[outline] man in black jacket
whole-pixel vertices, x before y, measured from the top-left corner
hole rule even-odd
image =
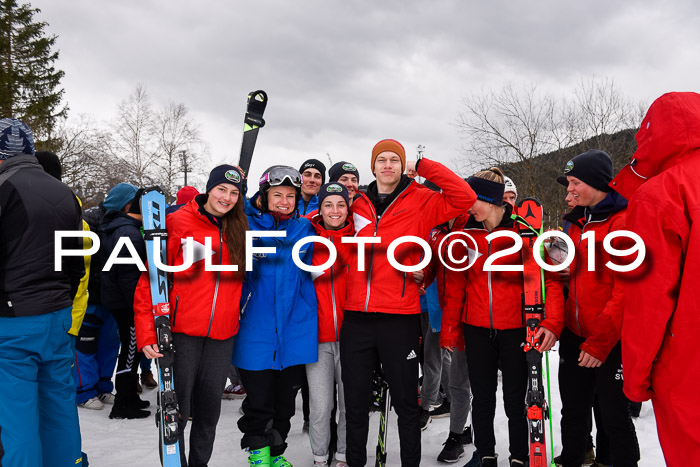
[[[131,244],[143,263],[146,261],[146,247],[140,230],[142,222],[140,207],[140,200],[143,190],[139,189],[131,202],[119,210],[111,209],[107,211],[100,225],[101,235],[100,263],[105,265],[100,275],[100,288],[102,305],[109,309],[117,323],[121,345],[117,366],[115,381],[116,394],[110,418],[126,419],[144,418],[150,415],[150,411],[142,410],[149,406],[149,402],[141,400],[137,393],[138,366],[141,355],[137,350],[135,335],[133,306],[136,287],[141,274],[139,267],[133,264],[110,264],[108,257],[114,254],[121,258],[130,257],[132,252],[127,251],[128,245],[120,244],[122,239]]]
[[[82,231],[81,212],[78,202],[68,187],[45,172],[34,156],[33,136],[27,125],[16,119],[0,118],[0,452],[4,451],[0,465],[82,465],[80,429],[75,401],[75,387],[70,367],[73,359],[72,340],[68,333],[72,323],[71,314],[73,299],[84,271],[83,257],[64,257],[60,269],[54,267],[55,231]],[[82,241],[77,238],[63,240],[64,249],[81,249]]]

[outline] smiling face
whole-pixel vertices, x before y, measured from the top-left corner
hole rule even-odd
[[[568,183],[567,192],[572,195],[576,205],[587,207],[591,207],[596,205],[606,197],[606,193],[589,185],[577,178],[572,176],[567,176]]]
[[[346,187],[349,193],[350,200],[352,200],[355,195],[359,190],[359,181],[357,176],[353,174],[345,174],[338,179],[338,183],[340,183]]]
[[[216,186],[209,191],[207,200],[203,208],[209,213],[215,216],[220,217],[228,213],[236,204],[239,198],[239,191],[237,187],[231,184],[223,183]]]
[[[348,206],[343,196],[337,195],[330,195],[325,197],[322,204],[319,209],[320,214],[323,220],[324,226],[327,230],[338,230],[344,226],[348,215]]]
[[[268,208],[269,212],[275,212],[283,214],[290,214],[293,212],[296,205],[296,188],[289,186],[272,186],[267,192]]]
[[[569,209],[570,210],[574,208],[577,205],[576,198],[575,199],[572,193],[567,193],[565,200]]]
[[[373,170],[378,183],[378,184],[390,186],[398,183],[402,174],[402,162],[400,156],[394,152],[384,151],[377,156]]]
[[[320,171],[314,168],[308,168],[302,173],[303,181],[301,189],[303,195],[309,198],[317,194],[322,184],[322,176]]]

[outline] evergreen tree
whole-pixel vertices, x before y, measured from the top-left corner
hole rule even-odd
[[[65,72],[55,69],[54,64],[58,57],[58,51],[52,51],[57,36],[47,36],[45,30],[46,22],[34,20],[34,15],[40,11],[28,4],[18,5],[16,0],[0,0],[0,113],[2,117],[15,117],[23,120],[31,127],[37,139],[50,139],[57,119],[66,115],[67,107],[61,105],[64,90],[58,86]]]

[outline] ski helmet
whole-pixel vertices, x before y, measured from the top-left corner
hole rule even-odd
[[[303,178],[299,171],[291,167],[282,165],[274,165],[264,171],[259,181],[259,189],[260,207],[262,212],[268,212],[268,204],[267,193],[270,188],[274,186],[289,186],[294,187],[296,192],[294,209],[296,210],[301,196],[301,186],[303,182]]]

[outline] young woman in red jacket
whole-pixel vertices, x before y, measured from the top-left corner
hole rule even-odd
[[[344,390],[341,378],[339,339],[345,305],[348,264],[352,256],[349,245],[341,243],[342,237],[351,237],[354,233],[353,224],[348,216],[349,206],[349,192],[343,184],[336,182],[323,185],[318,192],[319,209],[317,214],[311,219],[317,234],[333,243],[337,253],[336,259],[332,266],[322,272],[312,273],[318,305],[319,346],[317,362],[306,365],[306,373],[309,384],[310,408],[310,423],[309,436],[314,459],[314,466],[328,466],[330,461],[329,456],[329,445],[331,438],[331,419],[335,402],[334,397],[335,393],[334,389],[337,383],[337,402],[338,412],[336,454],[337,466],[346,467],[346,436]],[[314,247],[312,265],[317,266],[325,264],[329,258],[330,251],[325,245],[317,243]]]
[[[468,257],[473,264],[468,270],[459,272],[448,270],[446,279],[441,346],[455,350],[459,344],[457,326],[463,324],[468,373],[473,396],[472,413],[476,451],[467,466],[497,466],[495,447],[494,424],[498,368],[502,370],[504,406],[508,420],[510,453],[509,462],[512,467],[527,466],[529,454],[527,421],[525,415],[525,397],[527,386],[527,366],[523,345],[526,335],[522,308],[523,276],[521,271],[486,270],[486,259],[513,246],[513,240],[507,237],[485,240],[489,234],[501,231],[518,232],[511,217],[513,206],[503,202],[505,183],[500,169],[493,168],[478,173],[468,179],[468,183],[477,195],[477,200],[469,210],[470,217],[462,230],[475,240],[477,249],[469,240],[468,249],[456,242],[452,251],[455,259]],[[550,349],[556,341],[562,325],[563,305],[562,285],[555,272],[545,275],[546,298],[545,315],[537,334],[542,352]],[[521,253],[518,251],[498,258],[493,266],[522,265]]]
[[[184,271],[174,273],[170,295],[171,323],[175,350],[174,382],[180,410],[180,450],[183,465],[197,466],[207,465],[212,453],[216,426],[220,416],[221,398],[231,361],[233,337],[238,331],[239,309],[242,276],[245,272],[245,233],[249,224],[243,210],[244,198],[242,194],[243,178],[237,167],[223,165],[212,169],[206,188],[206,194],[200,195],[177,211],[167,216],[167,265],[181,265],[191,252],[194,264]],[[137,345],[148,358],[160,358],[151,308],[150,291],[147,271],[142,276],[138,286],[135,300]],[[195,413],[190,434],[188,463],[185,454],[184,433],[188,418]],[[238,272],[204,270],[207,263],[214,265],[238,265]],[[205,238],[211,238],[211,248],[206,247]]]

